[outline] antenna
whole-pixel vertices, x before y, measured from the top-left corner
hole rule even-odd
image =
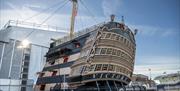
[[[77,0],[71,0],[73,5],[72,10],[71,22],[70,29],[70,37],[72,40],[74,33],[74,28],[75,18],[77,14],[77,7],[78,9],[77,4]]]

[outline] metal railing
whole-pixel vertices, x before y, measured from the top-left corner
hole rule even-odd
[[[55,31],[68,32],[69,29],[67,29],[55,26],[45,25],[39,24],[28,22],[21,21],[17,20],[10,20],[4,25],[3,29],[8,28],[6,27],[13,26],[22,27],[35,29],[46,30],[51,31]]]

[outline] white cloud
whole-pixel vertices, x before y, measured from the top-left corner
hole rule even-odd
[[[153,79],[155,76],[162,75],[163,72],[170,73],[175,73],[179,70],[180,72],[180,57],[175,57],[165,56],[161,57],[163,56],[145,56],[147,57],[142,57],[136,60],[135,68],[134,73],[149,75],[151,73],[147,70],[150,69],[151,69],[151,72]],[[138,63],[137,61],[141,62],[139,63],[141,64],[136,64]]]

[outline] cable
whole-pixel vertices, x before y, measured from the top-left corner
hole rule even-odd
[[[52,13],[51,14],[50,16],[43,21],[40,25],[42,25],[44,23],[53,16],[53,14],[57,12],[60,8],[64,7],[65,3],[66,5],[68,1],[69,2],[68,0],[67,2],[65,2],[62,6],[57,9]],[[33,31],[32,31],[27,35],[26,35],[24,39],[27,39],[35,30],[34,28]]]
[[[54,13],[55,13],[59,10],[63,8],[69,1],[66,2],[61,6],[55,10],[55,11],[51,13],[51,15],[44,20],[40,25],[44,24],[44,23],[52,17]]]
[[[64,0],[58,3],[54,4],[51,6],[47,8],[42,10],[42,11],[35,14],[30,17],[27,18],[22,21],[26,21],[33,18],[34,17],[38,16],[38,15],[42,14],[42,12],[46,11],[56,6],[57,6],[67,0]]]
[[[95,21],[97,24],[97,21],[95,17],[88,7],[86,6],[82,0],[79,0],[80,2],[87,10],[91,15],[92,17]]]

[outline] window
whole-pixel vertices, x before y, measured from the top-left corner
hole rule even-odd
[[[112,49],[110,48],[107,49],[107,54],[112,54]]]
[[[110,38],[111,34],[112,33],[107,33],[105,38]]]
[[[58,71],[53,71],[51,76],[56,76],[57,72]]]
[[[123,42],[123,37],[121,37],[121,42]]]
[[[95,54],[100,54],[100,48],[96,48],[95,50]]]
[[[76,48],[80,48],[80,43],[76,43],[74,44]]]
[[[115,49],[113,49],[112,54],[112,55],[116,55],[117,50]]]
[[[120,56],[121,55],[121,51],[119,50],[117,50],[117,56]]]
[[[29,66],[29,62],[24,61],[24,66]]]
[[[107,48],[102,48],[101,51],[100,55],[101,54],[106,54],[106,52]]]
[[[89,71],[93,71],[93,70],[95,66],[96,65],[92,65],[89,67]]]
[[[120,66],[117,66],[116,70],[118,71],[116,72],[120,72]]]
[[[68,62],[68,56],[63,57],[64,61],[62,62],[64,63]]]
[[[122,67],[121,72],[124,73],[125,71],[124,67],[123,69]]]
[[[119,37],[117,34],[116,39],[117,40],[119,40],[120,35]]]
[[[124,57],[125,53],[123,51],[121,54],[122,59]]]
[[[26,91],[26,87],[21,87],[21,91]]]
[[[114,71],[114,66],[113,65],[109,65],[109,69],[107,70],[111,71]]]
[[[107,70],[108,68],[108,64],[103,64],[102,70]]]
[[[95,70],[96,71],[100,71],[102,66],[102,64],[97,64]]]
[[[30,55],[29,54],[25,54],[25,58],[23,58],[27,61],[31,60],[30,59]]]
[[[51,61],[49,61],[50,65],[53,65],[55,62],[55,60]]]
[[[21,85],[26,85],[27,83],[26,79],[25,81],[24,79],[21,83],[23,84]]]
[[[41,73],[40,72],[39,77],[43,77],[45,73]]]
[[[113,40],[116,38],[116,34],[112,34],[111,36],[111,40],[112,38]]]
[[[108,31],[108,29],[106,28],[104,28],[103,31]]]
[[[28,68],[23,68],[23,72],[28,72]]]
[[[27,74],[23,74],[22,77],[23,78],[28,78],[28,75]]]
[[[104,38],[106,35],[106,33],[103,33],[101,36],[101,38]]]
[[[126,44],[127,41],[124,37],[124,43]]]
[[[46,84],[45,86],[45,84],[40,86],[40,90],[43,90],[44,91],[45,89]]]

